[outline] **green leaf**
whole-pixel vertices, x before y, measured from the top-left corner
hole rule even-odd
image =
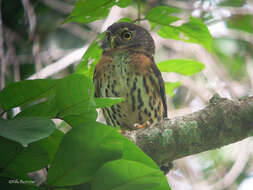
[[[103,39],[104,35],[104,33],[102,33],[97,36],[97,37],[91,44],[83,56],[81,60],[76,69],[75,73],[80,74],[82,74],[91,79],[92,79],[93,74],[96,63],[97,64],[101,57],[102,53],[102,49],[99,44],[99,42]]]
[[[12,83],[4,88],[0,93],[0,105],[3,109],[5,111],[18,106],[23,105],[42,98],[51,95],[55,93],[55,90],[56,80],[46,79],[38,79],[36,80],[26,80],[14,83]]]
[[[95,98],[94,100],[97,108],[102,108],[111,106],[119,103],[124,101],[126,99],[122,98],[117,98],[113,97],[111,98]]]
[[[134,21],[132,19],[128,17],[125,17],[120,19],[116,22],[126,22],[130,23]]]
[[[97,169],[102,166],[105,162],[117,159],[121,157],[122,153],[122,142],[120,141],[123,137],[119,132],[114,129],[107,126],[99,123],[94,122],[88,124],[85,126],[79,126],[71,129],[64,137],[56,154],[55,159],[50,168],[48,174],[48,184],[53,185],[73,185],[83,183],[89,181],[93,176]]]
[[[182,84],[179,82],[165,82],[165,88],[166,94],[169,94],[172,98],[174,95],[174,90],[180,86]]]
[[[88,0],[78,0],[75,4],[74,8],[71,14],[65,19],[64,23],[69,22],[83,22],[88,23],[97,20],[105,18],[108,15],[110,10],[113,5],[115,5],[115,0],[98,0],[94,1]]]
[[[53,163],[52,162],[57,151],[60,143],[64,135],[65,134],[61,131],[57,129],[56,129],[53,134],[48,137],[37,142],[35,143],[38,143],[40,145],[41,149],[45,150],[48,154],[49,158],[49,163]]]
[[[227,27],[232,29],[241,30],[249,33],[253,33],[253,25],[252,21],[253,19],[253,15],[236,15],[232,17],[226,21],[226,23]]]
[[[94,1],[90,0],[78,0],[76,3],[72,12],[64,21],[63,23],[75,21],[74,22],[81,22],[89,23],[93,21],[102,19],[106,18],[109,13],[110,9],[115,5],[124,8],[132,4],[132,0],[98,0]]]
[[[60,80],[57,86],[56,91],[56,106],[59,112],[58,117],[63,118],[63,120],[70,124],[70,125],[75,126],[82,123],[86,123],[91,121],[95,121],[97,117],[96,107],[93,98],[93,84],[86,76],[78,74],[72,74]]]
[[[118,0],[114,1],[117,2],[114,4],[122,8],[126,8],[128,6],[132,4],[132,0]]]
[[[54,124],[50,119],[36,117],[38,118],[32,117],[34,118],[18,118],[11,120],[1,120],[0,118],[0,134],[1,136],[14,141],[21,143],[22,145],[26,145],[33,142],[37,141],[43,138],[45,138],[52,134],[53,132],[56,128]]]
[[[136,161],[146,165],[152,168],[159,169],[158,165],[147,155],[135,144],[128,139],[129,138],[124,138],[123,141],[124,141],[123,146],[123,152],[122,159],[127,160]]]
[[[222,6],[228,6],[239,7],[243,6],[246,2],[246,0],[224,0],[222,1],[217,5]]]
[[[199,18],[191,17],[190,18],[189,22],[185,23],[180,26],[163,26],[158,32],[158,33],[161,37],[170,39],[181,40],[187,42],[196,43],[201,45],[207,49],[207,50],[212,51],[212,38],[210,33],[207,27]]]
[[[170,60],[164,61],[157,64],[158,68],[163,72],[174,72],[188,76],[195,74],[201,71],[205,68],[204,64],[195,60],[179,59],[172,59]]]
[[[87,104],[87,102],[83,102],[79,104],[78,104],[67,109],[60,113],[59,115],[62,119],[73,127],[77,126],[82,124],[85,125],[88,123],[96,121],[98,115],[96,110],[95,107],[95,102],[94,105]]]
[[[84,75],[76,74],[72,74],[60,80],[57,86],[56,91],[56,103],[57,109],[61,112],[63,112],[72,107],[82,103],[87,103],[88,106],[90,103],[90,101],[93,97],[93,85],[91,81],[86,77]]]
[[[98,171],[94,177],[92,181],[92,190],[125,190],[134,189],[157,190],[157,188],[166,190],[170,189],[169,185],[163,185],[163,188],[161,188],[161,184],[167,180],[163,174],[159,169],[155,169],[143,164],[138,162],[121,159],[119,160],[111,161],[104,164]]]
[[[55,104],[55,99],[53,98],[46,101],[30,106],[26,108],[19,113],[15,116],[16,118],[25,117],[40,117],[55,118],[57,115],[58,111]]]
[[[172,16],[169,14],[181,12],[181,10],[177,8],[166,6],[158,6],[151,9],[151,10],[147,12],[146,17],[146,19],[154,23],[162,25],[166,25],[166,26],[172,23],[173,22],[180,20],[181,19],[175,16]]]
[[[4,152],[5,153],[1,155],[0,160],[0,176],[11,177],[16,177],[24,179],[28,179],[27,173],[35,171],[40,169],[43,168],[50,163],[50,158],[48,153],[39,142],[41,141],[39,141],[31,144],[27,147],[23,147],[19,144],[13,141],[0,137],[0,148],[2,152]]]

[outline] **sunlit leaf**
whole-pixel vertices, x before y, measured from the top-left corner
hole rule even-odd
[[[158,33],[161,37],[170,39],[181,40],[187,42],[196,43],[201,45],[207,49],[207,50],[212,51],[212,38],[210,33],[207,27],[199,18],[191,17],[190,18],[189,22],[185,23],[180,26],[162,26],[162,27],[158,32]]]
[[[172,98],[174,95],[174,90],[180,86],[182,84],[179,82],[165,82],[165,88],[166,94],[169,94]]]
[[[180,18],[171,15],[172,13],[176,13],[181,12],[181,10],[177,8],[166,6],[159,6],[155,7],[149,11],[148,11],[146,15],[146,19],[147,19],[152,22],[158,24],[162,25],[166,25],[166,26],[178,20],[180,20]]]
[[[131,18],[125,17],[120,19],[116,22],[126,22],[131,23],[133,20]]]
[[[102,54],[102,49],[99,44],[100,44],[103,37],[104,37],[104,33],[102,33],[97,36],[96,40],[93,41],[83,56],[81,60],[76,69],[75,73],[82,74],[83,74],[89,78],[92,79],[93,74],[95,66],[100,59]]]
[[[93,0],[95,1],[87,0],[78,0],[75,4],[74,8],[71,14],[65,19],[64,23],[69,22],[83,22],[88,23],[97,20],[106,18],[106,17],[109,13],[109,12],[112,7],[112,6],[116,5],[122,8],[124,8],[132,4],[132,0]]]
[[[225,0],[221,1],[218,5],[221,6],[226,6],[239,7],[243,6],[246,2],[246,0]]]
[[[118,7],[124,8],[130,5],[131,5],[133,0],[116,0],[115,3],[115,5],[120,6]]]
[[[197,73],[201,71],[205,68],[204,64],[195,60],[179,59],[173,59],[165,61],[164,61],[157,64],[158,68],[163,72],[174,72],[185,75],[189,76]]]

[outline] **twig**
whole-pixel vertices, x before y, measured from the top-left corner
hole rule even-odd
[[[242,172],[248,162],[249,158],[249,150],[248,152],[249,146],[249,141],[246,140],[246,142],[241,142],[243,143],[243,147],[242,145],[239,154],[238,152],[237,158],[235,162],[229,172],[221,179],[216,183],[210,186],[212,190],[220,190],[225,189],[231,185]]]
[[[4,88],[5,84],[5,78],[6,62],[5,58],[4,43],[4,35],[2,19],[2,0],[0,0],[0,54],[1,66],[0,81],[1,83],[0,90]]]
[[[140,24],[141,14],[141,4],[140,0],[137,0],[138,14],[138,19],[137,19],[139,24]]]
[[[34,36],[36,25],[36,17],[33,7],[30,3],[29,0],[22,0],[23,5],[24,7],[25,13],[26,13],[29,24],[29,39],[32,40]]]
[[[88,46],[89,45],[87,45],[82,48],[80,48],[68,54],[57,61],[49,65],[38,72],[29,77],[28,79],[33,79],[46,78],[64,69],[70,65],[80,60],[84,52],[87,50]]]
[[[36,34],[35,36],[34,34],[33,42],[32,51],[34,59],[35,65],[35,71],[37,72],[41,70],[42,68],[42,64],[40,54],[40,38],[38,34]]]
[[[43,3],[52,8],[55,9],[55,10],[65,14],[67,14],[71,13],[72,9],[73,9],[73,5],[70,5],[61,1],[57,0],[41,0]]]

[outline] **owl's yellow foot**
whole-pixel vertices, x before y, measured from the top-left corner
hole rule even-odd
[[[134,124],[134,127],[137,129],[146,128],[150,126],[151,126],[151,122],[149,121],[147,121],[141,124],[136,123],[138,124]]]
[[[122,130],[122,128],[119,132],[122,134],[125,134],[126,130]]]

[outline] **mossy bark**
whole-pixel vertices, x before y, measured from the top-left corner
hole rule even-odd
[[[199,111],[186,116],[170,119],[166,119],[148,128],[129,132],[126,135],[134,142],[155,161],[160,165],[161,165],[179,158],[186,156],[221,147],[228,144],[236,142],[253,135],[253,97],[246,98],[234,101],[219,97],[218,95],[214,95],[207,106],[207,107]]]

